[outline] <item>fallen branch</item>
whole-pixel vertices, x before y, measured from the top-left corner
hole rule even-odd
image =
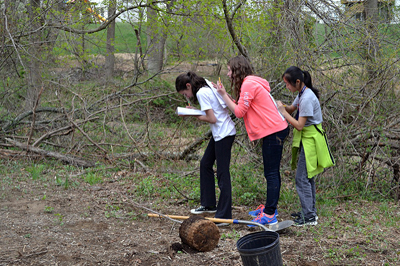
[[[27,117],[33,114],[33,111],[31,110],[26,112],[25,112],[16,117],[14,120],[7,123],[3,126],[2,130],[5,132],[9,130],[12,127],[16,125],[22,120],[26,117]],[[59,108],[45,107],[41,108],[39,108],[35,110],[35,113],[43,112],[62,113],[63,113],[63,110]]]
[[[141,152],[139,153],[118,154],[114,154],[110,155],[110,159],[121,159],[121,158],[130,160],[131,161],[138,160],[157,159],[178,160],[183,160],[181,159],[190,160],[199,160],[200,158],[201,157],[195,154],[188,154],[184,157],[182,153],[174,152],[163,152],[159,153],[147,152]]]
[[[4,158],[8,158],[13,157],[11,158],[18,157],[26,157],[26,152],[13,150],[4,149],[0,149],[0,157]],[[41,156],[39,155],[33,155],[36,156]]]
[[[46,254],[49,251],[46,249],[36,252],[34,252],[30,254],[25,255],[19,251],[17,251],[19,255],[19,257],[27,258],[34,257]]]
[[[8,138],[4,139],[9,142],[15,146],[24,150],[39,154],[48,157],[56,158],[57,159],[67,163],[73,165],[80,167],[92,167],[95,165],[93,162],[89,162],[81,159],[70,156],[67,156],[56,152],[52,152],[48,151],[35,147],[30,146],[16,141]]]
[[[32,145],[34,147],[41,143],[43,140],[49,138],[55,134],[62,131],[69,130],[73,129],[73,125],[69,125],[61,128],[58,128],[50,132],[47,132],[35,141]],[[79,122],[76,124],[80,125],[89,121],[96,119],[98,119],[98,117],[92,117],[94,118],[84,120],[84,121]],[[64,134],[65,135],[69,134],[70,131],[69,131]]]
[[[189,159],[189,154],[196,150],[202,143],[210,138],[211,138],[212,134],[211,130],[210,130],[207,132],[201,137],[197,139],[190,145],[179,155],[178,159],[182,160],[183,159]]]
[[[33,135],[36,119],[36,110],[40,100],[40,98],[43,92],[44,88],[43,86],[42,86],[38,96],[37,97],[34,108],[33,107],[32,114],[32,120],[31,127],[27,142],[27,145],[29,145]]]
[[[327,197],[327,199],[336,199],[347,198],[355,196],[358,196],[358,193],[354,193],[354,194],[347,195],[343,195],[332,197]]]

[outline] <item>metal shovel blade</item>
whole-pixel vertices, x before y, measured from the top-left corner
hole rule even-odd
[[[276,224],[269,226],[269,229],[276,232],[277,231],[279,231],[287,228],[293,225],[294,223],[294,221],[290,220],[286,220],[281,222],[280,222]]]
[[[286,220],[273,225],[263,225],[259,223],[251,221],[241,220],[233,220],[233,223],[236,224],[244,224],[256,226],[261,227],[263,230],[268,231],[272,231],[276,232],[287,228],[294,224],[295,223],[291,220]]]

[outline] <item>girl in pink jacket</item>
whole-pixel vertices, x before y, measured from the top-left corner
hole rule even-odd
[[[231,81],[236,98],[236,102],[228,95],[223,85],[219,81],[217,89],[230,110],[239,118],[243,117],[248,135],[251,141],[259,139],[263,139],[262,150],[264,169],[264,173],[267,183],[267,197],[265,206],[262,204],[254,211],[249,212],[249,214],[257,217],[252,221],[267,225],[277,224],[277,206],[280,194],[281,179],[280,172],[280,165],[284,142],[289,133],[289,128],[285,119],[279,112],[275,102],[270,93],[270,89],[268,81],[259,77],[254,75],[252,68],[248,60],[242,56],[238,56],[228,60],[228,76]]]

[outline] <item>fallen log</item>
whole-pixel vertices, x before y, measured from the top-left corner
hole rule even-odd
[[[184,220],[179,229],[179,235],[182,241],[182,242],[199,251],[204,252],[213,250],[218,244],[220,237],[220,231],[213,221],[208,220],[201,216],[196,215],[188,218],[189,219]]]
[[[24,144],[14,140],[7,138],[4,139],[12,144],[12,145],[22,149],[25,150],[38,154],[49,157],[52,157],[65,162],[69,164],[74,165],[81,167],[92,167],[95,165],[93,162],[89,162],[81,159],[70,156],[68,156],[55,152],[47,151],[39,148]]]

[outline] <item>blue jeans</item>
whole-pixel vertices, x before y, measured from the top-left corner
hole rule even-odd
[[[316,194],[315,177],[309,178],[308,179],[308,175],[306,165],[306,159],[303,146],[301,144],[299,155],[295,180],[296,182],[296,188],[301,204],[302,208],[302,212],[305,218],[311,218],[316,216],[317,212],[315,204],[316,204]]]
[[[271,215],[275,213],[280,195],[281,180],[280,171],[280,166],[283,148],[284,142],[287,137],[289,133],[289,126],[287,128],[281,131],[274,133],[263,138],[262,150],[264,169],[264,175],[266,179],[267,185],[267,197],[265,206],[264,213]]]

